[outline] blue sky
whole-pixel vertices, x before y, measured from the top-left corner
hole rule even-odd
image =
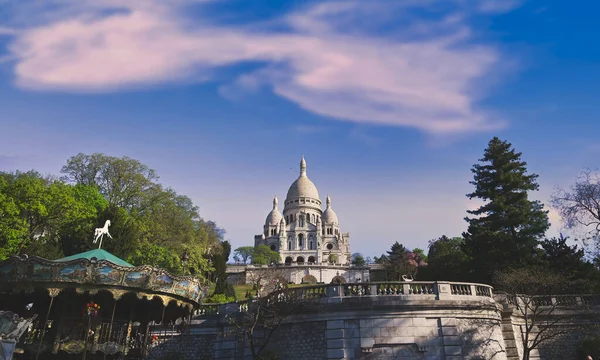
[[[297,175],[301,155],[306,156],[309,177],[315,182],[323,199],[330,193],[343,230],[352,233],[352,249],[370,256],[382,254],[396,240],[410,247],[426,247],[428,240],[444,235],[455,236],[466,230],[465,211],[480,205],[464,196],[472,190],[470,167],[480,158],[489,139],[495,135],[512,143],[539,178],[540,190],[531,197],[546,202],[556,186],[567,187],[582,167],[597,168],[600,101],[600,47],[596,46],[600,27],[595,18],[600,4],[586,2],[585,8],[564,1],[458,0],[288,1],[191,0],[155,1],[78,0],[18,1],[0,0],[0,170],[35,169],[56,175],[68,157],[81,152],[131,156],[157,170],[163,183],[192,198],[204,216],[224,227],[234,247],[252,244],[254,234],[260,233],[274,194],[282,198]],[[551,211],[552,236],[561,231],[560,219]]]

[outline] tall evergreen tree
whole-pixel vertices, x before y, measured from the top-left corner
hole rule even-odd
[[[402,275],[408,274],[408,270],[409,266],[407,257],[408,251],[404,246],[396,241],[386,255],[382,255],[382,259],[385,256],[386,260],[384,264],[387,274],[387,279],[391,281],[397,281],[401,280]]]
[[[483,200],[486,204],[468,213],[474,216],[465,218],[469,225],[467,232],[463,233],[464,241],[464,250],[470,259],[471,278],[475,281],[491,283],[494,271],[502,271],[512,267],[525,267],[533,263],[536,252],[536,248],[549,226],[547,213],[540,202],[528,200],[528,192],[538,190],[535,174],[526,174],[526,162],[521,161],[521,153],[516,153],[511,144],[494,137],[489,143],[480,164],[475,164],[471,170],[474,174],[474,180],[469,183],[475,186],[475,191],[467,195],[470,199],[477,198]]]

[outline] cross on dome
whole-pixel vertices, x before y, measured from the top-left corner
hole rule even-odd
[[[304,158],[304,156],[303,155],[301,160],[300,167],[300,176],[306,176],[306,162]]]

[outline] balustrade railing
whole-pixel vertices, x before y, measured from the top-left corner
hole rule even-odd
[[[379,282],[332,284],[301,287],[277,291],[270,295],[274,301],[287,301],[292,299],[299,300],[312,300],[324,298],[339,297],[385,296],[424,296],[435,295],[436,300],[449,296],[458,296],[471,297],[475,299],[480,298],[492,298],[492,287],[487,285],[466,283],[433,282],[421,281],[415,281],[413,282]]]
[[[530,308],[545,307],[577,307],[596,306],[600,306],[600,295],[524,295],[506,294],[506,302],[511,305],[516,306],[526,306]]]
[[[452,295],[472,295],[472,292],[471,285],[461,284],[451,284],[451,291]]]

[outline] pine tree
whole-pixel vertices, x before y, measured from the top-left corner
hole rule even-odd
[[[549,226],[547,213],[540,202],[528,200],[528,192],[538,190],[537,174],[526,175],[526,163],[521,160],[521,153],[516,153],[511,144],[494,137],[489,143],[483,158],[479,160],[482,164],[475,164],[471,170],[474,174],[474,180],[469,183],[475,186],[475,191],[467,195],[469,199],[478,198],[487,202],[475,211],[467,211],[474,218],[464,218],[469,224],[467,232],[463,233],[464,241],[464,250],[470,259],[471,278],[475,281],[491,283],[494,272],[513,267],[526,267],[534,263],[536,248]]]
[[[387,255],[382,255],[382,258],[385,257],[385,261],[384,265],[386,269],[387,277],[388,281],[397,281],[401,280],[401,275],[407,274],[408,268],[407,249],[401,244],[396,241],[391,247],[391,248],[387,253]]]

